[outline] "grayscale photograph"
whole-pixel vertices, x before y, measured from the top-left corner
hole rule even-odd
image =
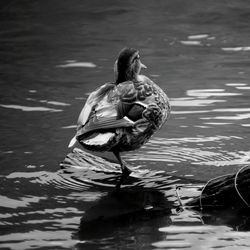
[[[68,0],[0,0],[0,246],[0,250],[199,250],[221,249],[226,250],[250,250],[250,27],[250,1],[243,0]]]

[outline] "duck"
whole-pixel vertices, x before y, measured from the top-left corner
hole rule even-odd
[[[75,135],[69,143],[69,147],[73,147],[77,140],[84,149],[92,151],[100,151],[98,152],[108,151],[112,152],[120,164],[121,170],[121,180],[117,186],[120,186],[124,179],[130,175],[132,171],[121,157],[121,153],[138,149],[146,143],[156,131],[158,131],[168,119],[170,114],[171,109],[168,96],[158,85],[145,75],[140,74],[142,69],[147,67],[141,61],[138,49],[125,47],[119,53],[114,65],[114,69],[115,81],[106,83],[101,86],[91,93],[87,99],[85,104],[80,113],[77,123],[77,130]]]

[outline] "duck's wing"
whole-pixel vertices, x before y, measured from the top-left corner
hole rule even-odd
[[[101,99],[100,97],[97,104],[91,109],[87,106],[87,111],[90,110],[89,117],[87,121],[84,125],[80,126],[77,132],[77,137],[81,136],[89,132],[99,130],[105,130],[124,127],[130,127],[134,125],[134,121],[130,119],[130,118],[126,116],[132,108],[134,98],[131,98],[131,94],[133,95],[135,91],[134,86],[132,82],[124,82],[124,84],[119,85],[114,88],[110,92],[106,92],[106,95],[101,95]]]
[[[106,83],[95,91],[91,93],[86,102],[78,118],[77,125],[80,126],[84,126],[88,120],[91,113],[93,109],[104,97],[108,93],[115,87],[115,85],[111,83]]]
[[[112,93],[108,92],[104,95],[100,95],[100,97],[97,104],[92,108],[87,121],[77,132],[77,136],[80,136],[94,130],[111,129],[125,127],[130,127],[134,125],[137,121],[146,119],[143,116],[143,112],[148,109],[149,106],[145,99],[149,97],[152,93],[153,89],[148,89],[143,85],[139,88],[135,88],[135,84],[131,81],[127,81],[119,84],[112,89]],[[141,100],[137,98],[141,96]]]
[[[111,83],[107,83],[103,85],[95,91],[90,94],[84,106],[79,115],[77,123],[77,131],[76,135],[72,138],[68,146],[68,147],[72,147],[77,141],[76,137],[78,133],[79,129],[80,129],[87,123],[89,119],[93,109],[104,97],[108,93],[115,87],[115,85]]]
[[[92,131],[102,130],[106,130],[124,127],[130,127],[134,125],[134,120],[136,120],[138,115],[141,117],[142,109],[141,111],[141,105],[136,105],[135,103],[137,94],[137,91],[135,90],[133,82],[125,82],[118,85],[110,84],[106,84],[101,87],[90,95],[85,104],[79,116],[77,124],[78,124],[76,134],[69,143],[69,147],[71,147],[76,143],[77,139],[88,133]],[[140,108],[137,109],[137,106],[140,106]]]

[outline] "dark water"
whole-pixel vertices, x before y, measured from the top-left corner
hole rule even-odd
[[[250,92],[250,2],[245,0],[203,1],[199,0],[125,1],[87,1],[74,0],[13,1],[1,0],[0,5],[0,151],[0,249],[183,249],[250,249],[249,219],[231,211],[206,214],[188,209],[178,210],[179,202],[175,189],[176,185],[191,184],[182,188],[179,195],[183,201],[198,195],[201,185],[211,178],[236,171],[250,162],[249,142],[250,112],[249,100]],[[119,196],[112,191],[120,172],[116,165],[110,165],[98,158],[89,158],[89,162],[82,162],[80,168],[76,165],[64,164],[62,170],[59,165],[70,151],[67,146],[75,130],[75,122],[88,94],[98,86],[113,79],[113,65],[118,53],[125,45],[139,48],[142,60],[148,67],[143,73],[149,76],[167,92],[172,104],[172,115],[166,126],[146,145],[140,151],[126,153],[124,157],[134,170]],[[77,150],[72,157],[78,161]]]

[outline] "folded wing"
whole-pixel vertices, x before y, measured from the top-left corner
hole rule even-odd
[[[126,127],[132,127],[138,119],[142,119],[142,113],[145,108],[141,103],[136,101],[137,91],[136,91],[132,82],[125,82],[116,86],[112,84],[106,84],[91,94],[87,100],[85,105],[80,114],[78,120],[78,127],[77,132],[75,136],[71,141],[69,147],[74,145],[78,137],[82,137],[85,134],[93,131],[104,130],[108,131],[111,129]]]

